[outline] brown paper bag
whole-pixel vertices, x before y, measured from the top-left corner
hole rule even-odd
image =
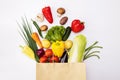
[[[36,66],[36,80],[86,80],[86,68],[84,63],[37,63]]]

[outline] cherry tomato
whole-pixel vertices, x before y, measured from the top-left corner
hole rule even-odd
[[[45,51],[45,55],[48,57],[50,57],[54,54],[53,53],[52,49],[48,49]]]
[[[50,62],[59,62],[59,58],[57,56],[53,56],[50,58]]]
[[[44,56],[40,58],[40,63],[43,63],[48,62],[48,58],[45,56]]]

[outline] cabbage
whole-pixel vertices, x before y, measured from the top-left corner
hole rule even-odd
[[[73,42],[73,46],[72,47],[68,52],[69,56],[68,61],[69,63],[78,62],[82,62],[83,60],[83,58],[86,46],[87,41],[85,36],[80,34],[81,35],[77,35],[74,39]]]

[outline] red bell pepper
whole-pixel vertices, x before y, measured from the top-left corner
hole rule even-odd
[[[82,22],[79,21],[81,20],[76,19],[72,21],[71,27],[72,31],[76,33],[82,31],[84,28],[84,23]]]
[[[53,23],[53,19],[50,6],[46,7],[45,6],[42,10],[42,12],[44,16],[49,23]]]

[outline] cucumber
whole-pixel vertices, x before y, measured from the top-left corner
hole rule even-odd
[[[67,40],[71,32],[71,28],[68,26],[66,29],[64,34],[62,40],[65,41]]]

